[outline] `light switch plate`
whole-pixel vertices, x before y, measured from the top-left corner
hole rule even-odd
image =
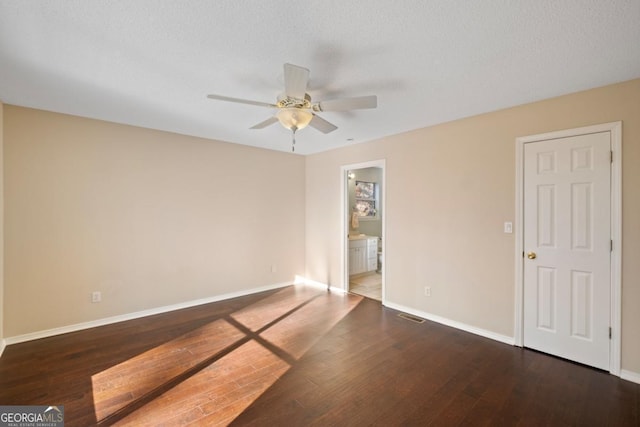
[[[513,232],[513,226],[512,222],[504,222],[504,233],[509,233],[509,234]]]

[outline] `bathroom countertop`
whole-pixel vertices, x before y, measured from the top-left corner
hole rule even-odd
[[[351,234],[348,236],[349,240],[362,240],[370,238],[379,238],[376,236],[372,236],[364,234],[360,234],[352,235]]]

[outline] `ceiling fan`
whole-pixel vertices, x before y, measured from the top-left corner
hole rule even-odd
[[[271,108],[277,110],[275,115],[251,127],[250,129],[261,129],[278,122],[286,128],[292,131],[292,151],[295,151],[295,131],[302,129],[308,125],[326,134],[336,130],[336,126],[317,115],[318,112],[330,112],[377,108],[377,97],[373,95],[338,99],[312,103],[310,95],[306,93],[310,71],[303,67],[284,63],[284,80],[285,88],[284,93],[278,96],[275,104],[229,97],[220,95],[211,94],[206,96],[211,99],[245,104]]]

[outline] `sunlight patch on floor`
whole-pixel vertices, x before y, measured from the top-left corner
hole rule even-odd
[[[237,416],[289,369],[289,365],[255,341],[250,341],[176,386],[122,420],[115,425],[182,425],[197,420],[206,425],[227,424]],[[259,367],[246,362],[251,359],[260,360]]]
[[[92,384],[96,417],[99,421],[119,411],[193,367],[204,361],[212,355],[239,341],[245,336],[237,329],[224,320],[220,319],[192,331],[182,336],[92,376]],[[215,336],[215,341],[209,338]]]
[[[92,377],[95,412],[97,421],[117,421],[116,425],[180,425],[195,421],[209,425],[227,425],[270,387],[325,334],[357,305],[363,298],[352,295],[337,295],[306,286],[292,286],[281,290],[257,302],[230,315],[212,322],[97,374]]]

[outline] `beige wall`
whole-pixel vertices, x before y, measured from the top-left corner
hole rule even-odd
[[[622,369],[640,373],[640,312],[637,308],[640,295],[640,196],[640,79],[464,119],[306,157],[306,240],[307,278],[342,287],[341,254],[340,166],[386,158],[386,279],[387,301],[507,336],[514,336],[514,234],[503,234],[503,221],[515,221],[515,137],[622,120],[623,124],[623,197]],[[432,286],[432,296],[428,298],[423,295],[423,286]]]
[[[0,133],[4,138],[4,233],[4,338],[286,281],[305,271],[307,278],[341,287],[341,247],[340,166],[386,158],[386,265],[388,301],[507,336],[513,336],[514,296],[514,236],[502,233],[502,222],[514,219],[515,137],[607,122],[623,120],[623,294],[622,369],[640,373],[640,312],[636,308],[640,293],[640,191],[640,79],[447,123],[303,158],[287,154],[11,106],[0,109]],[[90,294],[95,289],[103,292],[103,303],[90,304]],[[432,286],[432,297],[423,297],[423,286]]]
[[[29,333],[293,280],[295,274],[304,275],[304,233],[305,185],[304,158],[299,156],[6,105],[4,109],[5,183],[5,338]],[[89,301],[93,290],[102,291],[103,302],[95,305]],[[270,272],[273,264],[278,272]]]

